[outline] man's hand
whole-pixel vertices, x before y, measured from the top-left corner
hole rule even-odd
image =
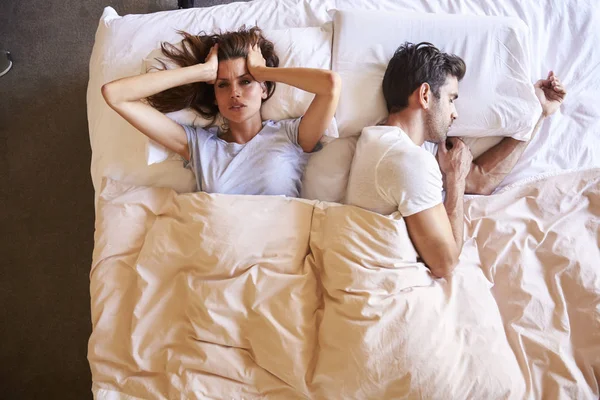
[[[439,144],[438,149],[438,160],[444,180],[444,187],[447,191],[447,184],[453,184],[461,182],[464,184],[464,182],[470,170],[473,157],[467,145],[460,139],[456,137],[447,138],[447,141]]]
[[[550,71],[547,78],[538,80],[534,85],[535,93],[539,100],[541,105],[544,117],[546,117],[551,115],[558,110],[564,99],[567,93],[564,87],[557,76],[555,75],[553,71]]]

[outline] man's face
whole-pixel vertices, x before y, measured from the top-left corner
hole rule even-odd
[[[445,83],[440,89],[440,95],[439,99],[432,95],[432,104],[426,115],[426,128],[427,136],[426,140],[431,142],[440,143],[446,140],[449,129],[453,122],[458,116],[454,102],[458,97],[458,81],[456,77],[452,76],[448,76]]]

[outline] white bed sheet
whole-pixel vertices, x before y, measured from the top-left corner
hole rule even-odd
[[[248,3],[236,3],[204,9],[196,9],[120,17],[113,8],[107,7],[100,22],[90,63],[90,77],[87,96],[90,141],[93,150],[91,172],[94,186],[97,191],[103,175],[137,184],[169,186],[179,191],[193,190],[193,179],[190,174],[181,174],[181,163],[173,161],[147,167],[145,160],[145,139],[135,131],[123,132],[128,129],[126,121],[115,122],[106,117],[112,112],[105,104],[100,94],[101,84],[119,77],[139,73],[141,59],[162,40],[176,41],[177,37],[172,27],[198,20],[211,26],[217,22],[224,29],[235,29],[242,23],[257,24],[266,29],[279,29],[288,27],[317,26],[331,21],[330,9],[364,9],[386,11],[408,10],[433,13],[457,13],[477,15],[503,15],[521,18],[530,28],[532,38],[531,77],[532,83],[553,69],[568,88],[569,94],[559,113],[545,121],[541,130],[501,186],[505,186],[543,174],[600,166],[600,107],[596,106],[600,87],[600,51],[595,47],[600,41],[600,11],[591,0],[560,2],[545,1],[537,2],[478,0],[413,2],[409,0],[307,0],[303,1],[283,0],[260,0]],[[136,34],[136,27],[147,24],[154,26],[157,33],[153,36]],[[112,24],[118,25],[118,29],[107,29]]]
[[[148,15],[119,17],[111,7],[106,9],[98,30],[90,64],[90,80],[88,90],[88,111],[90,139],[93,151],[91,170],[95,188],[98,192],[104,175],[139,185],[169,186],[181,192],[190,190],[194,180],[188,170],[180,176],[181,163],[174,161],[151,166],[146,166],[145,137],[128,129],[125,121],[107,118],[111,112],[100,96],[100,85],[121,76],[138,74],[141,60],[156,45],[159,34],[178,21],[188,21],[195,18],[213,25],[217,14],[228,15],[222,22],[231,24],[230,28],[237,28],[232,22],[244,18],[247,23],[257,23],[265,28],[279,29],[285,27],[318,26],[330,20],[329,8],[351,8],[398,11],[405,9],[414,11],[516,16],[522,19],[530,27],[532,36],[531,78],[532,82],[553,68],[570,90],[567,100],[559,113],[546,121],[541,131],[503,184],[507,185],[560,171],[600,166],[600,110],[596,104],[600,85],[600,53],[595,47],[600,41],[599,12],[592,1],[524,3],[514,0],[503,1],[500,5],[491,0],[426,1],[330,0],[318,1],[263,0],[250,3],[224,5],[206,10],[198,9]],[[504,314],[512,305],[512,290],[521,288],[510,283],[524,270],[509,257],[503,265],[487,262],[484,272],[492,277],[500,266],[506,270],[496,278],[496,299]],[[522,296],[537,296],[549,287],[580,299],[579,286],[565,286],[557,281],[553,269],[545,271],[541,262],[537,268],[528,270]],[[591,386],[582,386],[588,396],[573,392],[561,394],[559,386],[553,398],[597,398],[598,389],[597,380],[597,342],[591,341],[590,348],[596,350],[576,353],[593,368],[584,369],[574,382],[589,382]],[[556,318],[555,308],[563,304],[548,302],[534,303],[525,318],[504,321],[509,333],[534,323],[539,330]],[[135,24],[156,24],[157,37],[136,35]],[[528,373],[539,383],[545,370],[542,362],[535,361]],[[510,228],[518,226],[518,222],[497,226],[508,243],[514,239]],[[588,314],[585,318],[568,322],[591,328],[587,333],[596,332]],[[497,208],[506,215],[525,220],[528,215],[507,209],[502,205]],[[574,276],[578,279],[585,279],[597,288],[595,280],[575,269]],[[573,337],[551,337],[571,349]],[[536,252],[535,243],[525,237],[522,242],[532,254]],[[106,27],[112,22],[121,21],[119,30],[113,32]],[[529,340],[519,352],[526,353],[526,346],[540,347],[535,340]],[[476,218],[472,218],[471,237],[479,229]],[[550,348],[556,343],[544,336],[538,338]],[[326,170],[328,158],[323,152],[318,159]],[[584,255],[585,248],[571,247],[564,243],[565,247]],[[532,388],[531,398],[540,393],[537,382]],[[509,254],[488,249],[486,255]],[[503,243],[496,237],[490,237],[492,244]],[[548,375],[551,380],[561,381],[561,376]],[[578,368],[569,365],[567,370],[577,373]],[[331,157],[337,165],[343,163],[339,158]],[[593,248],[594,243],[589,242],[586,248]],[[319,176],[314,167],[310,173]],[[480,249],[484,249],[487,243],[481,243]],[[590,261],[586,266],[594,270]],[[520,340],[513,335],[509,340]],[[570,298],[564,304],[573,304]],[[562,348],[556,347],[559,356]],[[472,240],[468,246],[475,248]],[[140,62],[132,62],[138,56]],[[524,189],[523,197],[529,197]],[[551,336],[546,329],[544,335]],[[354,146],[349,140],[347,146]]]

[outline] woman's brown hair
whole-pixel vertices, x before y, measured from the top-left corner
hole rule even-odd
[[[185,67],[205,62],[206,57],[214,44],[219,44],[218,57],[219,61],[246,57],[250,46],[258,44],[268,67],[275,67],[279,66],[279,59],[275,53],[273,43],[263,37],[261,29],[255,26],[249,29],[242,27],[237,31],[208,35],[204,34],[194,35],[182,31],[178,32],[184,37],[181,43],[181,48],[170,43],[162,43],[161,48],[166,57],[179,67]],[[218,113],[213,85],[205,82],[198,82],[184,85],[163,91],[147,98],[149,104],[163,113],[176,111],[186,108],[191,108],[198,112],[203,118],[214,120]],[[262,101],[268,100],[275,91],[275,82],[266,81],[267,98]],[[164,61],[157,59],[162,65],[162,69],[168,69]]]

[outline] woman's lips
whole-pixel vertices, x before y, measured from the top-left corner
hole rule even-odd
[[[229,109],[233,111],[239,111],[244,108],[247,107],[243,104],[235,104],[229,107]]]

